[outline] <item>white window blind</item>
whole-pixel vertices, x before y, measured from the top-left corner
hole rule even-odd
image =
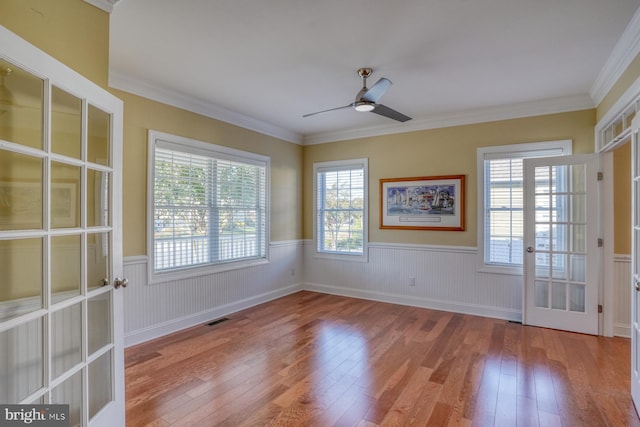
[[[479,181],[484,204],[481,220],[481,234],[483,245],[483,264],[500,267],[522,267],[524,251],[524,225],[523,162],[524,158],[544,157],[571,154],[571,141],[553,141],[549,142],[531,143],[478,149],[479,173]]]
[[[153,171],[153,263],[155,273],[266,257],[267,202],[266,197],[267,168],[265,163],[214,151],[205,154],[200,150],[164,142],[155,145]]]
[[[490,237],[485,241],[486,246],[487,262],[493,264],[511,264],[522,265],[523,260],[523,158],[509,158],[505,159],[485,160],[485,193],[486,197],[485,206],[485,235]]]
[[[366,210],[367,201],[366,186],[366,160],[352,163],[336,162],[315,165],[316,181],[316,233],[317,251],[323,253],[363,255],[365,251],[367,219]]]

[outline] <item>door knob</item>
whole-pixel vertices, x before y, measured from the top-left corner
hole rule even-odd
[[[119,289],[117,288],[123,287],[123,288],[127,287],[128,283],[128,280],[129,279],[116,277],[114,280],[114,288]]]
[[[534,248],[530,246],[526,248],[526,250],[528,253],[532,253],[534,252]]]

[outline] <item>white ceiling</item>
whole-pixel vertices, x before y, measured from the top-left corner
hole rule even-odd
[[[110,30],[110,84],[115,87],[296,142],[310,143],[433,127],[435,122],[446,125],[448,116],[460,122],[594,107],[604,66],[640,4],[638,0],[273,0],[120,0],[112,10]],[[383,76],[395,83],[379,102],[414,118],[403,124],[372,113],[359,113],[349,109],[303,118],[303,114],[352,103],[362,83],[355,70],[366,66],[374,69],[369,86]]]

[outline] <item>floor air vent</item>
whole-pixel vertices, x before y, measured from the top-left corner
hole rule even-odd
[[[229,320],[228,318],[224,317],[207,323],[207,326],[213,326],[218,324]]]

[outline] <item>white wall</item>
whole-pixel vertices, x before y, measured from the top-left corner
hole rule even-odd
[[[477,248],[369,243],[369,263],[337,261],[314,257],[312,241],[306,241],[304,263],[305,289],[329,293],[435,309],[521,321],[522,305],[522,276],[477,272]],[[411,278],[415,278],[415,286],[410,286]]]

